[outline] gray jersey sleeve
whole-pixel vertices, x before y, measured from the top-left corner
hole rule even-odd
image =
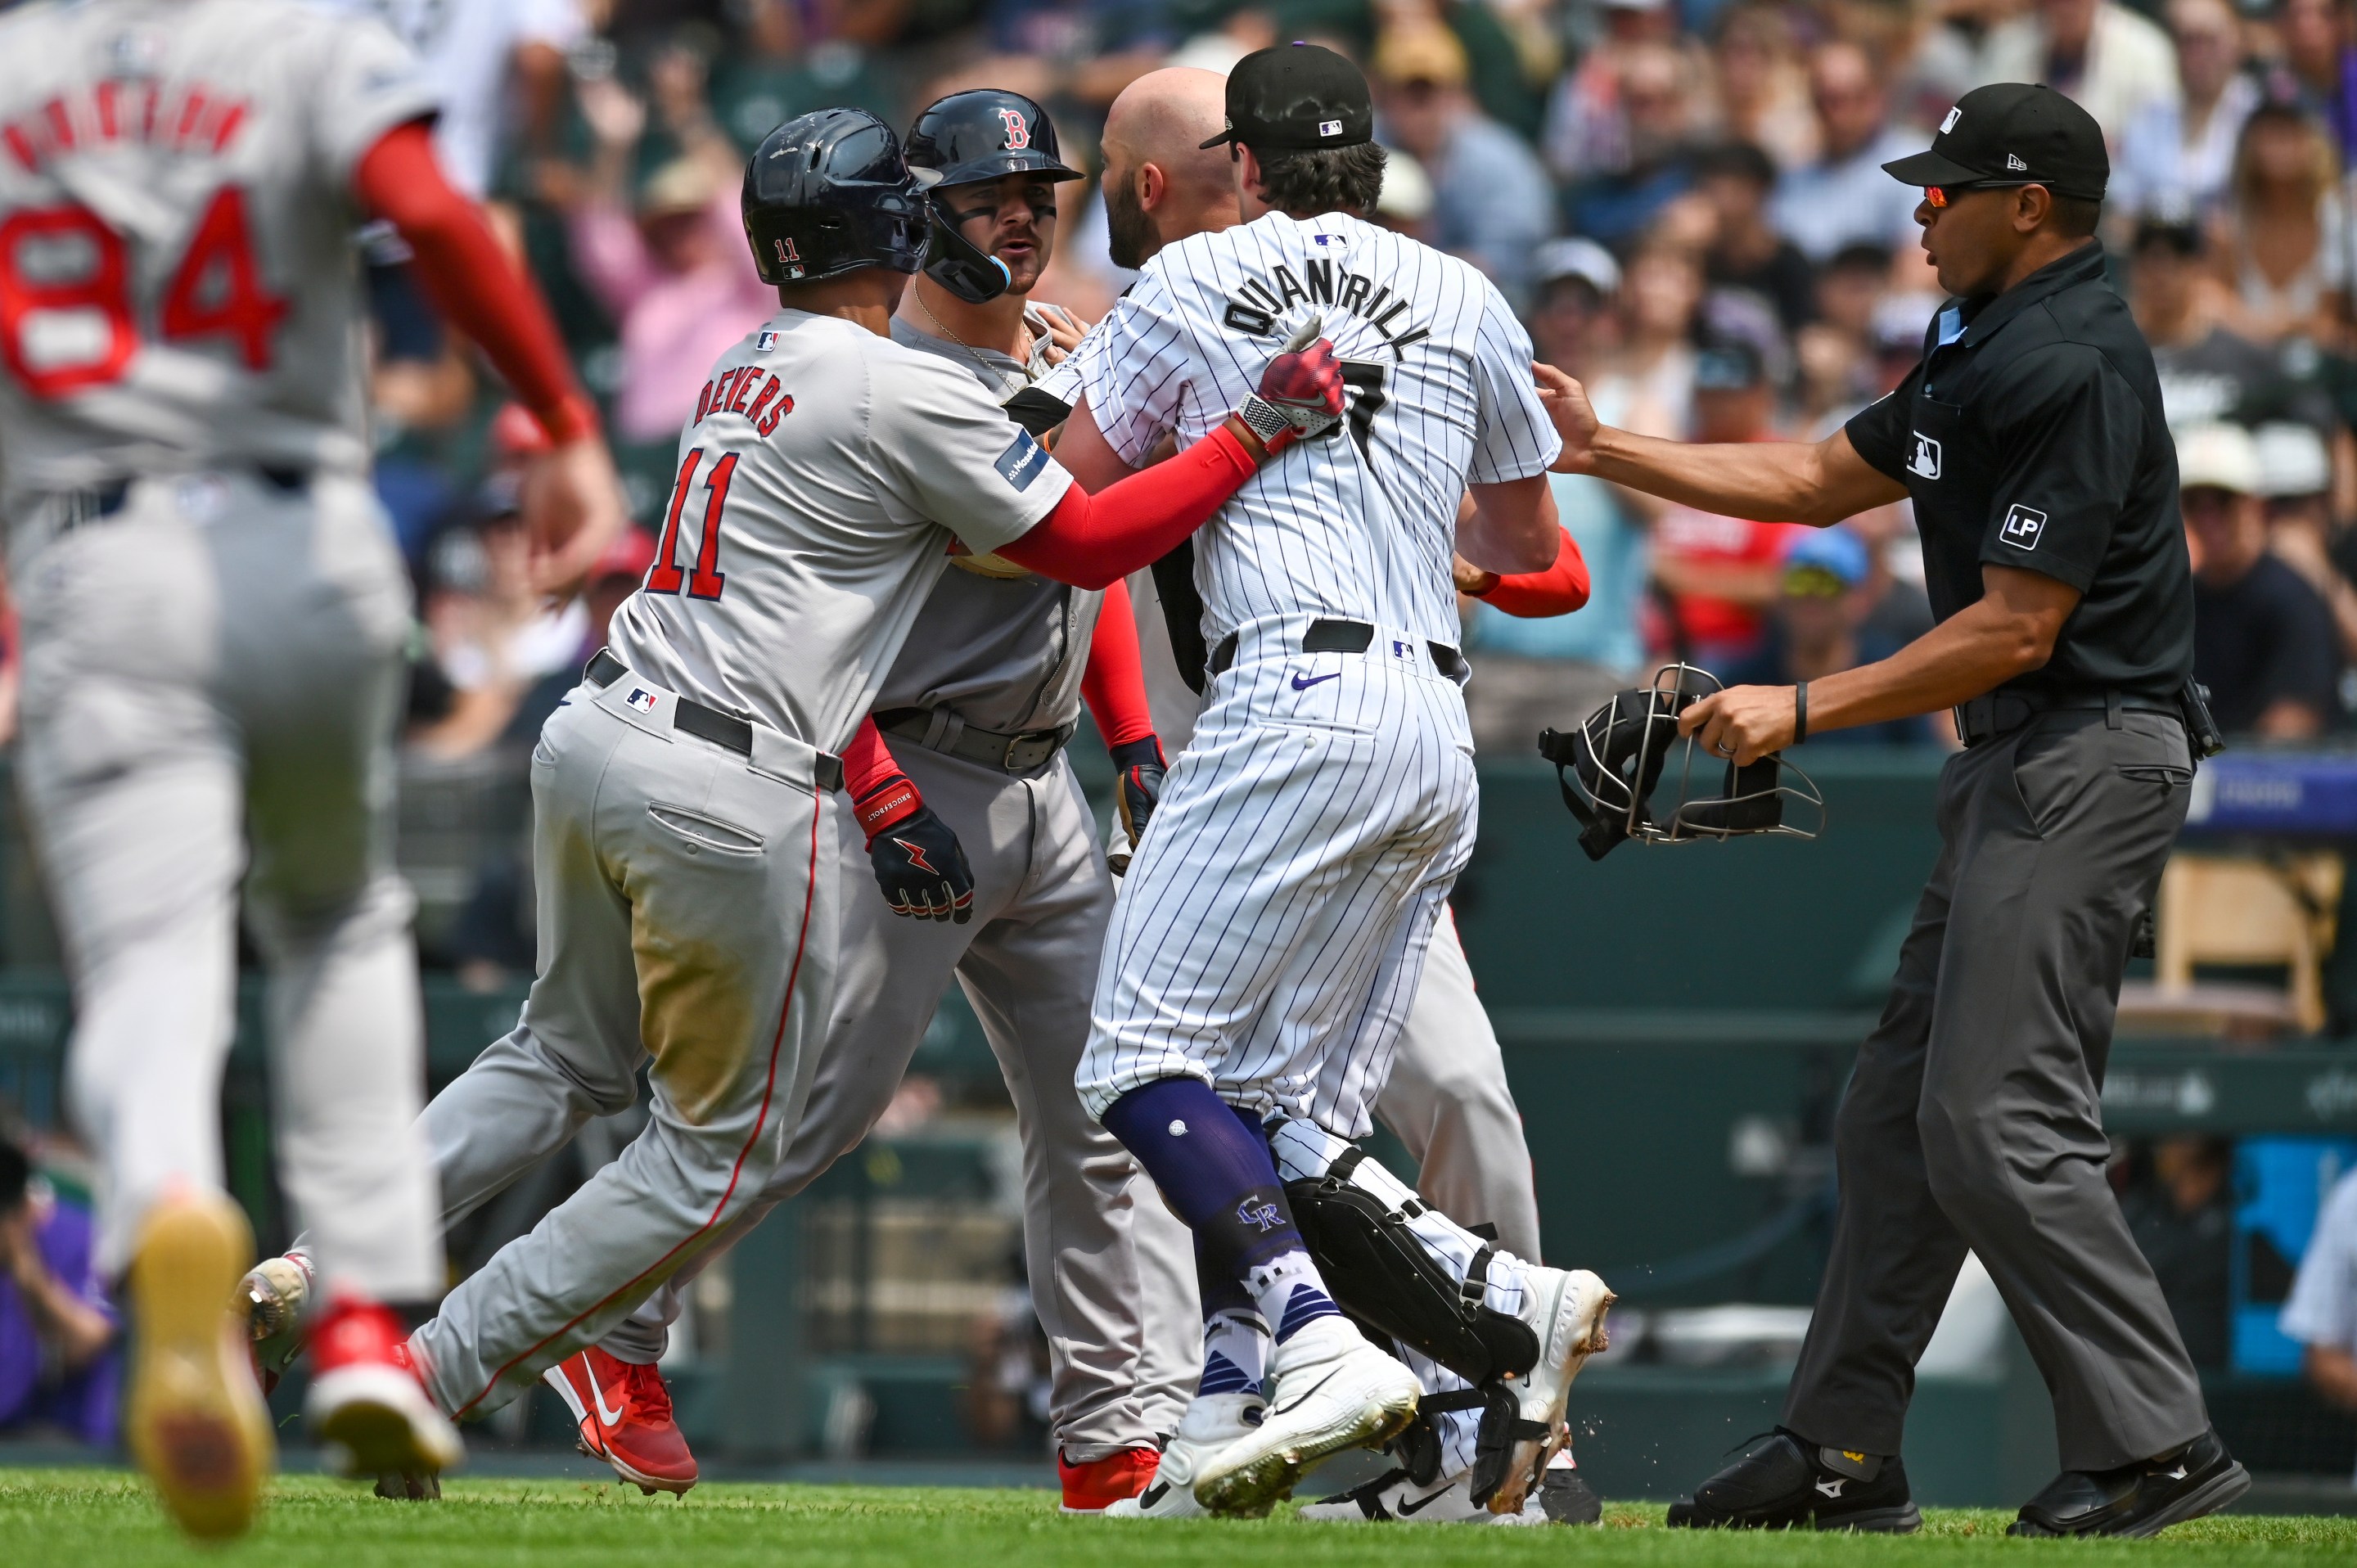
[[[344,14],[316,18],[315,58],[305,73],[308,118],[321,175],[330,188],[349,189],[356,165],[387,133],[404,124],[435,116],[437,96],[414,56],[382,22],[372,16]]]
[[[949,528],[977,553],[990,553],[1020,537],[1057,505],[1072,481],[1070,476],[977,385],[972,374],[931,355],[899,349],[872,358],[870,438],[881,482],[914,512]]]
[[[1114,449],[1130,467],[1142,467],[1162,436],[1176,427],[1195,360],[1179,305],[1157,268],[1150,266],[1060,370],[1084,393],[1094,422]]]
[[[1475,384],[1480,404],[1473,455],[1465,476],[1469,484],[1501,483],[1544,473],[1560,452],[1562,443],[1538,395],[1532,366],[1534,355],[1529,336],[1496,288],[1484,283],[1484,307],[1474,348]]]

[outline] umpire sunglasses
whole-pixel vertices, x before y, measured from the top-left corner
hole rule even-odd
[[[1976,180],[1922,188],[1927,203],[1935,209],[1945,209],[1956,196],[1980,190],[2020,188],[2033,184],[2046,184],[2044,181],[2020,180]]]

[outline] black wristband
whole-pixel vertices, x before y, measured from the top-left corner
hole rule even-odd
[[[1807,709],[1808,682],[1803,681],[1796,684],[1794,731],[1792,745],[1803,743],[1807,737]]]

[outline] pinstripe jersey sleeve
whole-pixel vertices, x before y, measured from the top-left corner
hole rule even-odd
[[[1479,404],[1474,451],[1465,477],[1469,484],[1501,483],[1544,473],[1560,452],[1561,440],[1538,397],[1532,364],[1534,355],[1530,338],[1496,288],[1485,283],[1483,309],[1474,348],[1474,378]]]
[[[1087,336],[1073,358],[1074,375],[1098,427],[1116,453],[1133,467],[1142,467],[1160,438],[1176,426],[1193,366],[1191,339],[1179,306],[1157,271],[1149,268],[1126,293],[1103,322]]]

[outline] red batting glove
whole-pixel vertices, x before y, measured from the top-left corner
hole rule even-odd
[[[1324,435],[1339,424],[1345,404],[1340,362],[1330,341],[1321,337],[1304,349],[1278,354],[1265,370],[1256,393],[1248,397],[1238,414],[1272,456],[1295,441]]]

